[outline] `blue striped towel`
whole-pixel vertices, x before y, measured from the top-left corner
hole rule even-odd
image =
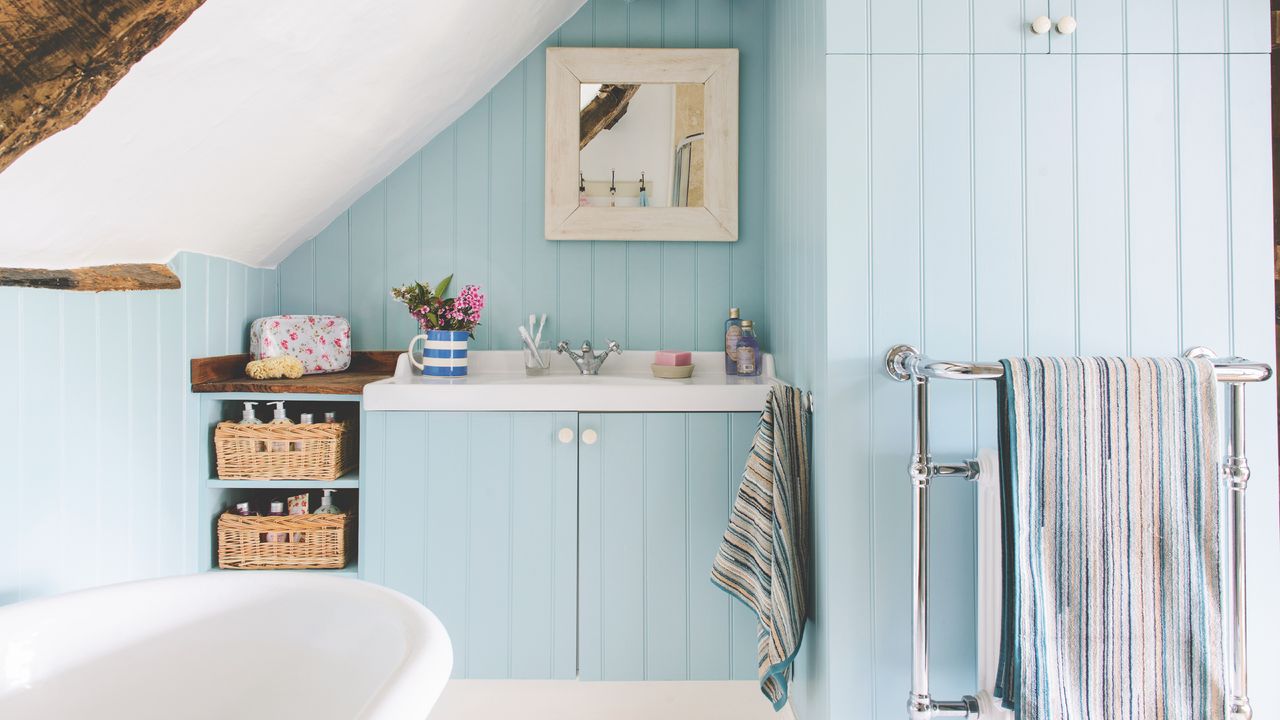
[[[1005,375],[1000,387],[1005,580],[1001,655],[996,692],[1020,720],[1097,720],[1214,719],[1226,716],[1220,557],[1218,438],[1214,370],[1206,360],[1111,358],[1032,358],[1003,360]]]
[[[758,618],[758,662],[761,690],[778,711],[786,704],[793,661],[801,643],[807,612],[806,600],[809,550],[809,448],[807,418],[800,389],[775,385],[766,404],[733,506],[728,528],[713,561],[711,581],[750,607]]]

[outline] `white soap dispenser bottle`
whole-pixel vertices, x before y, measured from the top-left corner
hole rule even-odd
[[[245,425],[250,425],[263,424],[261,420],[257,419],[255,412],[255,407],[258,403],[245,401],[242,413],[242,419],[238,424]]]
[[[288,419],[285,412],[284,401],[274,401],[266,403],[275,406],[274,415],[269,424],[294,424],[292,420]]]
[[[324,489],[320,507],[315,510],[313,514],[342,514],[341,510],[332,504],[331,494],[335,491],[331,489]]]

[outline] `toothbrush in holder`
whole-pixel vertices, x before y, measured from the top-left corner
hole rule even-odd
[[[541,368],[545,369],[549,367],[547,361],[542,357],[537,344],[531,335],[529,330],[522,326],[518,326],[518,331],[525,346]]]

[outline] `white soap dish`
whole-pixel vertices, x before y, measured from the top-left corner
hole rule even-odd
[[[651,368],[652,374],[656,377],[664,379],[685,379],[692,376],[694,369],[692,364],[684,366],[676,366],[651,364]]]

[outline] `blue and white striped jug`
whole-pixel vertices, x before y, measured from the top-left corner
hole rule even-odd
[[[415,367],[421,370],[424,376],[451,377],[466,376],[468,366],[468,348],[469,331],[428,330],[425,335],[418,335],[411,340],[408,351],[409,358]],[[415,356],[415,347],[419,340],[423,340],[422,363]]]

